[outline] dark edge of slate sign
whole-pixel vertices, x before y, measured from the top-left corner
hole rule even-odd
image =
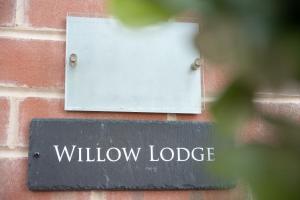
[[[163,132],[170,129],[173,127],[178,128],[193,129],[197,128],[201,129],[206,128],[211,132],[214,132],[214,127],[213,123],[205,122],[181,121],[151,121],[111,120],[83,119],[33,119],[30,125],[30,136],[28,157],[29,162],[28,173],[28,186],[30,190],[37,191],[49,191],[80,190],[93,190],[97,189],[104,190],[183,190],[202,189],[206,190],[229,189],[235,187],[237,181],[231,180],[218,179],[218,181],[209,181],[213,183],[190,184],[187,182],[183,184],[179,184],[171,182],[167,184],[163,184],[159,185],[155,184],[141,184],[129,181],[128,184],[96,184],[88,185],[83,182],[85,181],[89,182],[91,179],[80,180],[76,179],[77,183],[69,185],[67,184],[61,184],[60,181],[64,179],[72,179],[75,177],[65,177],[54,184],[46,184],[54,177],[52,173],[56,172],[55,166],[47,166],[54,163],[49,162],[45,164],[42,164],[42,167],[49,168],[46,173],[40,175],[36,170],[38,169],[35,162],[42,160],[45,152],[35,155],[37,148],[44,148],[48,140],[42,140],[43,137],[52,139],[56,133],[54,133],[47,129],[52,127],[56,130],[62,130],[65,125],[70,129],[70,124],[76,126],[81,126],[86,131],[90,131],[87,129],[93,129],[92,125],[96,125],[98,126],[104,124],[112,129],[116,125],[125,128],[121,130],[115,129],[123,133],[121,135],[116,135],[112,137],[125,137],[126,139],[131,136],[130,132],[126,133],[126,127],[131,126],[131,128],[139,127],[142,132],[150,126],[155,127],[156,131],[165,126],[169,129],[162,129]],[[55,140],[64,140],[67,138],[60,134],[71,134],[66,132],[64,133],[60,132],[58,136]],[[162,138],[155,138],[165,134],[162,132],[154,137],[149,137],[154,140]],[[110,137],[112,133],[108,132],[104,137]],[[78,138],[73,136],[79,133],[74,133],[71,139]],[[112,166],[108,166],[108,171],[111,170]],[[38,181],[36,180],[40,177],[38,176],[44,176]],[[184,132],[182,139],[186,139]],[[88,169],[85,169],[84,173],[88,173]],[[167,176],[163,172],[160,176]],[[39,131],[43,132],[44,135],[40,135]],[[82,137],[87,139],[87,134]],[[74,128],[75,132],[80,130]],[[147,135],[143,134],[140,136],[143,137]],[[41,179],[42,184],[38,183]],[[45,131],[44,127],[48,127]],[[70,169],[67,171],[71,171],[74,169]],[[112,169],[117,171],[120,169]],[[125,175],[132,176],[128,174],[124,174]],[[87,166],[79,168],[85,168]],[[96,135],[95,137],[100,137]],[[162,141],[161,139],[158,143]]]

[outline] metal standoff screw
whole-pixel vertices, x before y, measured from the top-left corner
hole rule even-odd
[[[76,54],[72,53],[70,56],[69,60],[70,64],[70,66],[75,67],[77,63],[77,61],[78,59]]]
[[[36,152],[33,154],[33,158],[38,159],[40,157],[40,153],[39,152]]]
[[[193,71],[194,70],[198,70],[196,69],[200,68],[201,64],[201,59],[200,58],[196,58],[194,62],[191,67]]]

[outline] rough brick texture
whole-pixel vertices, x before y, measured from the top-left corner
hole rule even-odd
[[[9,103],[8,99],[1,97],[0,98],[0,146],[4,146],[6,144],[7,136],[8,120],[9,116],[9,112],[10,106],[9,108]]]
[[[140,191],[136,192],[132,191],[109,191],[111,192],[106,192],[106,200],[121,200],[119,199],[126,200],[143,200],[143,192]]]
[[[33,193],[29,191],[28,190],[26,186],[26,179],[27,159],[23,158],[24,159],[9,159],[4,158],[0,159],[0,169],[1,173],[0,182],[1,186],[0,191],[0,195],[1,199],[5,200],[16,199],[42,199],[40,198],[46,199],[50,199],[51,194],[47,193]]]
[[[300,102],[287,102],[283,103],[265,102],[261,102],[263,103],[258,103],[258,108],[265,112],[266,113],[268,113],[278,117],[284,117],[293,120],[297,122],[300,122]]]
[[[226,72],[224,68],[215,64],[207,63],[206,62],[203,72],[203,76],[204,74],[203,81],[204,85],[203,87],[205,91],[205,96],[208,97],[213,97],[219,94],[220,91],[225,88],[229,84],[229,80],[230,80],[229,76]]]
[[[246,200],[250,198],[247,198],[247,194],[242,188],[238,187],[237,188],[229,190],[222,190],[216,191],[218,190],[213,190],[203,191],[202,194],[202,199],[205,200]]]
[[[15,15],[15,10],[16,0],[0,0],[0,26],[10,26],[14,25]]]
[[[64,78],[64,58],[65,46],[64,42],[50,41],[28,40],[18,40],[12,39],[0,38],[0,61],[1,59],[0,66],[1,70],[0,77],[0,83],[5,83],[14,84],[20,86],[38,87],[59,88],[63,88]]]
[[[144,193],[144,200],[189,200],[189,191],[149,191]]]
[[[211,115],[208,111],[206,107],[202,112],[201,114],[177,114],[176,117],[177,120],[192,121],[200,121],[204,122],[211,121],[213,120]]]
[[[64,104],[63,100],[57,99],[50,99],[32,98],[28,98],[20,103],[20,113],[19,117],[20,125],[20,135],[19,140],[20,138],[19,144],[24,145],[28,145],[28,137],[29,127],[30,121],[34,118],[86,118],[107,119],[115,119],[148,120],[166,120],[166,114],[153,114],[133,113],[129,113],[91,112],[68,112],[64,111]]]
[[[246,126],[241,132],[239,139],[243,142],[249,143],[250,142],[255,142],[270,143],[275,142],[275,138],[273,137],[272,130],[272,126],[257,116],[256,118],[249,122]],[[288,119],[292,120],[299,124],[300,120],[300,103],[285,102],[285,103],[264,102],[260,102],[256,104],[258,109],[265,113],[265,114],[269,114],[276,117],[284,117]]]
[[[58,0],[54,1],[44,0],[27,0],[26,5],[26,10],[25,14],[26,18],[26,22],[30,25],[34,27],[40,27],[55,28],[64,29],[66,25],[66,17],[68,14],[91,15],[104,15],[104,0]]]

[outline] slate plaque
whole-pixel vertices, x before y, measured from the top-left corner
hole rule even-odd
[[[231,187],[231,181],[224,180],[211,173],[207,168],[219,157],[214,136],[214,129],[211,123],[189,122],[132,121],[123,121],[68,119],[34,119],[31,124],[30,129],[29,172],[29,178],[28,185],[31,190],[72,190],[109,189],[120,190],[125,189],[140,190],[155,189],[221,189]]]

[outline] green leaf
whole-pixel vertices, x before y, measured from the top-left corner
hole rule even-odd
[[[124,23],[127,25],[136,27],[148,25],[157,23],[162,22],[167,20],[175,14],[175,13],[171,11],[165,7],[162,6],[158,3],[154,1],[148,0],[111,0],[109,6],[112,13]]]
[[[300,164],[300,160],[297,152],[292,152],[287,148],[283,148],[279,146],[257,145],[247,145],[242,148],[236,150],[236,154],[239,154],[238,161],[239,164],[234,169],[240,171],[240,176],[249,183],[251,184],[252,188],[255,193],[258,200],[270,199],[275,200],[280,200],[284,199],[288,196],[290,200],[300,198],[299,190],[300,178],[299,170]]]
[[[253,110],[253,101],[252,103],[254,92],[254,88],[253,88],[241,79],[237,79],[231,84],[213,105],[211,109],[215,118],[219,132],[227,134],[233,134],[242,126],[245,121],[251,117]]]

